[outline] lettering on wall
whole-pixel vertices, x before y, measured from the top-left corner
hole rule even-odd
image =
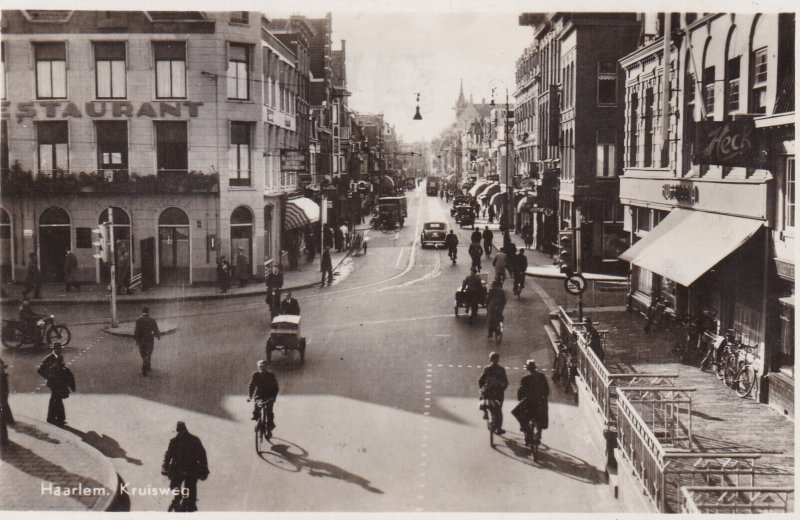
[[[699,202],[699,190],[697,186],[690,184],[664,184],[662,187],[662,195],[665,200],[674,200],[680,203],[691,204]]]
[[[23,102],[14,104],[8,101],[0,103],[0,117],[5,119],[15,115],[18,123],[27,118],[81,118],[85,116],[92,118],[151,118],[172,116],[178,118],[188,117],[193,118],[199,116],[199,107],[204,106],[203,102],[182,101],[168,102],[145,102],[136,104],[126,101],[95,101],[87,102],[81,106],[72,102],[45,101],[37,102]]]
[[[738,119],[727,121],[705,121],[697,122],[697,127],[695,147],[697,151],[693,161],[699,164],[708,164],[728,166],[751,167],[758,167],[758,145],[754,122],[750,119]]]

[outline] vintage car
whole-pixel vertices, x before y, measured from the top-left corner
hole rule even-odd
[[[446,238],[447,227],[444,222],[427,222],[423,225],[423,229],[421,233],[421,247],[424,248],[429,245],[436,247],[444,247]]]
[[[450,210],[451,216],[455,217],[459,206],[466,205],[472,206],[473,205],[471,196],[466,195],[458,195],[453,198],[453,202],[452,206]]]
[[[287,315],[283,314],[275,316],[272,320],[270,333],[266,343],[266,356],[267,362],[271,362],[272,351],[280,351],[285,355],[294,350],[299,351],[300,363],[304,362],[306,343],[306,338],[301,335],[300,328],[301,317],[296,315]]]
[[[460,224],[461,229],[467,226],[474,228],[475,221],[476,217],[473,206],[461,205],[456,208],[455,221]]]

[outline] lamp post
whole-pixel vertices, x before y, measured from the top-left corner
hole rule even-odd
[[[509,157],[511,152],[509,134],[509,100],[508,87],[500,80],[491,80],[502,83],[505,89],[506,99],[505,103],[504,126],[505,162],[505,179],[507,187],[507,195],[505,203],[506,229],[504,233],[506,237],[510,237],[510,231],[513,226],[513,177],[510,172],[509,163]],[[492,87],[492,97],[491,104],[494,105],[494,93],[495,87]]]

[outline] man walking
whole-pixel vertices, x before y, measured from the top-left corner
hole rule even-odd
[[[230,287],[230,265],[228,261],[224,255],[219,258],[216,269],[217,280],[221,293],[226,293]]]
[[[142,308],[142,314],[135,323],[134,338],[139,348],[140,353],[143,362],[142,367],[142,375],[146,376],[151,369],[151,357],[154,347],[154,338],[160,339],[160,332],[157,323],[149,314],[149,307],[146,306]]]
[[[482,401],[497,401],[496,407],[497,413],[494,424],[495,428],[495,433],[499,435],[506,433],[502,428],[503,420],[502,407],[504,399],[504,392],[508,385],[508,381],[505,369],[499,365],[499,353],[493,352],[489,355],[490,364],[484,367],[478,382]],[[486,407],[482,406],[484,413],[484,419],[487,412]]]
[[[235,263],[236,276],[239,282],[239,287],[246,287],[250,275],[249,270],[249,263],[244,253],[244,248],[239,248]]]
[[[199,438],[189,433],[184,422],[178,421],[176,427],[177,435],[171,439],[162,464],[161,474],[168,477],[170,481],[170,486],[174,497],[167,512],[197,512],[197,480],[206,480],[209,474],[206,452]]]
[[[71,249],[66,252],[64,267],[64,277],[66,286],[65,288],[66,292],[70,292],[71,286],[74,286],[80,292],[80,283],[76,281],[78,266],[77,258]]]
[[[322,253],[320,267],[322,275],[321,282],[321,286],[325,286],[326,277],[327,273],[328,285],[332,285],[332,278],[333,272],[331,255],[329,247],[325,247]]]
[[[493,233],[489,230],[488,226],[485,226],[485,229],[482,234],[484,250],[485,255],[488,259],[491,255],[491,253],[493,246]]]
[[[62,345],[58,342],[54,342],[52,346],[53,352],[44,359],[37,370],[38,374],[46,379],[47,385],[51,392],[47,415],[47,422],[62,427],[66,424],[65,408],[63,404],[63,399],[69,398],[70,390],[76,391],[75,379],[70,369],[66,367],[62,353]]]
[[[22,293],[22,299],[28,299],[28,293],[32,291],[34,292],[33,299],[40,299],[41,283],[41,273],[38,264],[36,253],[30,253],[26,273],[25,284]]]

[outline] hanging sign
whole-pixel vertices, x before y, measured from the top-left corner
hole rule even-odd
[[[705,164],[746,167],[758,167],[758,145],[755,125],[752,119],[738,119],[726,121],[703,121],[697,122],[694,163]]]

